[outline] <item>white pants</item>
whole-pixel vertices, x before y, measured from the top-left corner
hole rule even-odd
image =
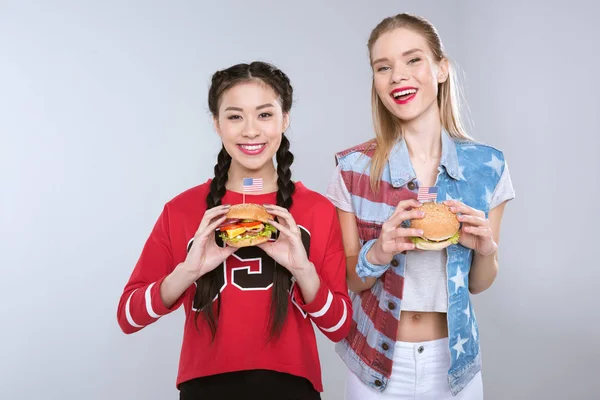
[[[384,400],[400,400],[404,399],[419,400],[483,400],[483,390],[481,372],[477,373],[471,381],[454,398],[451,394],[447,377],[447,372],[450,366],[450,352],[448,346],[448,338],[436,340],[418,343],[396,342],[391,377],[387,387],[383,393],[372,389],[361,381],[351,372],[347,373],[345,400],[369,400],[373,399]]]

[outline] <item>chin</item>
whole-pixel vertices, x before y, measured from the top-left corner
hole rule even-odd
[[[393,102],[386,103],[386,107],[391,114],[402,121],[409,121],[414,119],[418,117],[423,111],[421,107],[416,106],[416,104],[412,104],[400,105]]]
[[[410,110],[398,110],[398,108],[394,108],[396,109],[390,110],[392,114],[403,122],[410,122],[417,119],[419,116],[423,114],[423,112],[422,111]]]
[[[243,168],[248,171],[258,171],[262,169],[268,161],[273,158],[265,157],[264,155],[259,158],[257,157],[250,157],[246,155],[242,154],[241,159],[238,160],[238,164]]]

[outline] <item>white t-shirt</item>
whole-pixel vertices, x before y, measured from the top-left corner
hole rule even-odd
[[[428,312],[447,312],[447,284],[446,267],[447,255],[445,250],[438,251],[410,251],[406,253],[406,264],[405,268],[403,297],[400,310]],[[339,165],[335,170],[326,190],[326,195],[336,207],[346,212],[355,213],[351,200],[351,196],[342,178]],[[494,192],[490,204],[490,210],[504,202],[514,199],[515,195],[507,164],[505,163],[504,171]]]

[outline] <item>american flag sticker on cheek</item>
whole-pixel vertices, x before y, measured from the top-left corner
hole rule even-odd
[[[418,192],[417,200],[421,202],[427,202],[429,201],[436,202],[437,198],[438,188],[434,187],[420,186]]]

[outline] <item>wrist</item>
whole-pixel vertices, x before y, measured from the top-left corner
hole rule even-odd
[[[377,240],[369,250],[365,257],[368,262],[374,265],[388,265],[392,258],[391,255],[388,260],[387,257],[381,257],[382,252],[379,240]]]
[[[355,269],[357,275],[364,283],[367,277],[378,278],[390,267],[391,257],[389,261],[380,260],[375,257],[372,261],[368,259],[368,255],[371,251],[371,249],[377,245],[378,240],[372,239],[364,244],[361,249],[358,256],[358,261]],[[377,253],[375,249],[375,256]]]
[[[174,279],[181,282],[186,283],[188,286],[192,284],[204,274],[196,271],[191,268],[184,262],[183,262],[177,265],[171,275],[174,275]]]
[[[498,250],[498,246],[497,245],[493,240],[489,246],[489,249],[485,249],[487,250],[483,252],[478,249],[475,251],[475,255],[481,258],[495,258]]]
[[[318,275],[314,266],[311,262],[307,260],[307,261],[297,268],[296,268],[292,274],[295,280],[299,283],[313,280],[316,276],[318,279]]]
[[[497,250],[492,250],[492,251],[485,253],[479,252],[475,252],[475,257],[483,259],[488,259],[495,258],[497,253]]]
[[[313,302],[321,286],[321,280],[314,267],[311,262],[312,268],[307,268],[303,270],[293,274],[294,277],[302,295],[305,304],[309,304]]]

